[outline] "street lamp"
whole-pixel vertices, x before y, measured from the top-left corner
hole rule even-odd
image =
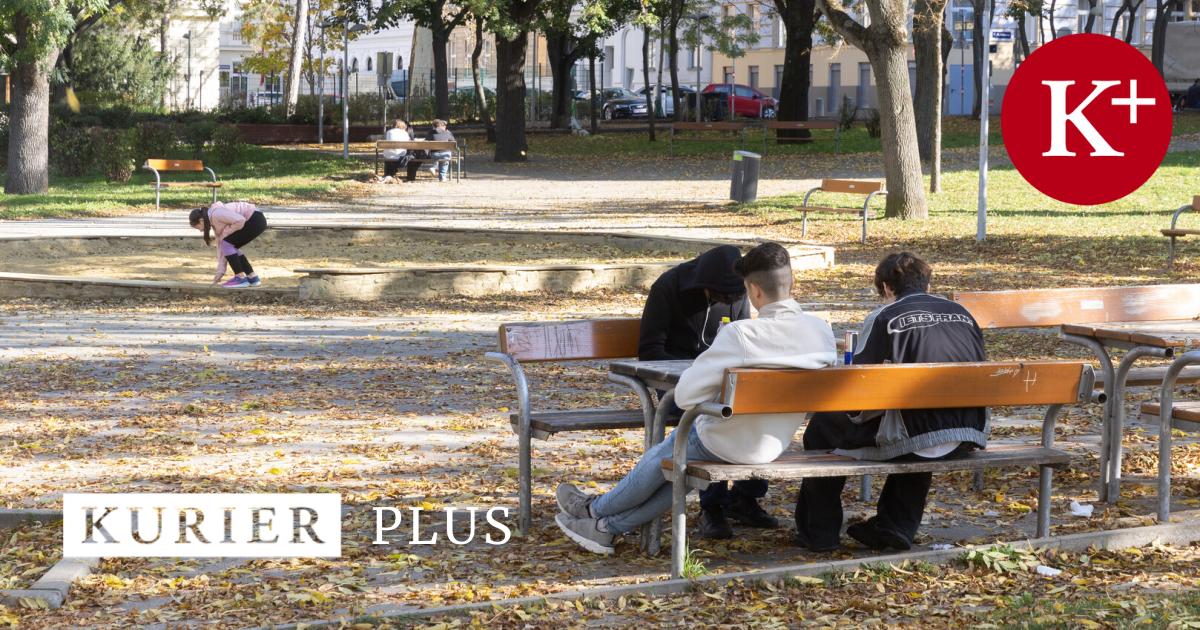
[[[321,32],[319,44],[320,48],[320,56],[318,64],[319,83],[318,114],[318,144],[323,146],[323,129],[324,125],[323,110],[324,93],[323,89],[324,85],[324,62],[326,54],[325,41],[325,29],[336,24],[336,17],[331,16],[320,22]]]
[[[192,33],[189,29],[182,37],[187,40],[188,44],[187,48],[188,52],[188,56],[186,80],[186,86],[187,94],[185,99],[185,103],[188,110],[192,110],[191,103],[192,96],[191,89],[191,69],[192,49],[191,45],[192,41]]]
[[[348,80],[348,49],[349,35],[352,31],[356,33],[365,31],[370,28],[364,24],[352,24],[347,22],[344,27],[344,40],[342,72],[343,106],[343,159],[349,159],[349,125],[348,102],[346,91]]]

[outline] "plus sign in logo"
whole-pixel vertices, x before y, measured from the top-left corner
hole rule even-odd
[[[1150,61],[1137,49],[1117,39],[1095,34],[1079,34],[1060,38],[1037,49],[1018,68],[1005,92],[1001,121],[1005,146],[1015,167],[1030,184],[1049,197],[1071,204],[1094,205],[1117,200],[1135,191],[1151,177],[1164,158],[1171,138],[1172,113],[1165,83]]]

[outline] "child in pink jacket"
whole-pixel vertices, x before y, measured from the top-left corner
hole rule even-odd
[[[221,285],[227,288],[243,288],[260,286],[261,281],[241,249],[265,231],[267,225],[264,214],[250,202],[214,202],[210,207],[193,209],[189,216],[190,226],[203,232],[205,243],[211,246],[213,238],[210,233],[214,232],[217,243],[217,270],[213,280],[214,286],[226,275],[227,265],[234,271],[235,276]]]

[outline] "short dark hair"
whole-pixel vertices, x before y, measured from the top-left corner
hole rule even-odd
[[[932,272],[931,267],[919,257],[909,252],[900,252],[891,254],[883,259],[875,268],[874,283],[877,292],[880,296],[884,295],[884,285],[890,288],[895,296],[911,291],[925,292],[929,289]]]
[[[767,242],[756,246],[739,259],[734,265],[735,272],[746,281],[756,285],[772,296],[781,297],[790,293],[793,281],[792,271],[790,263],[790,255],[786,249],[777,243]]]

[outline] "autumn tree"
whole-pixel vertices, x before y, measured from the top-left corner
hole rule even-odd
[[[974,118],[979,118],[982,110],[982,81],[984,64],[989,62],[990,56],[988,41],[990,37],[990,24],[985,25],[983,21],[985,17],[985,6],[987,7],[986,15],[995,17],[995,0],[972,0],[973,11],[972,38],[973,44],[972,49],[974,98],[972,114]]]
[[[1110,36],[1114,37],[1118,37],[1118,32],[1122,15],[1126,15],[1125,30],[1121,37],[1126,43],[1130,43],[1133,38],[1136,25],[1138,12],[1142,5],[1144,0],[1123,0],[1115,13],[1113,18],[1110,32]]]
[[[525,118],[526,85],[524,75],[529,34],[532,26],[541,18],[542,0],[497,0],[494,4],[495,13],[490,25],[490,30],[495,36],[497,68],[496,101],[496,140],[494,158],[496,162],[522,162],[527,160],[527,148]]]
[[[551,128],[566,128],[569,124],[571,104],[573,100],[571,73],[577,63],[595,49],[600,39],[614,32],[627,18],[634,5],[630,0],[584,0],[581,5],[574,0],[546,0],[543,22],[541,27],[546,39],[547,55],[552,75],[552,101]]]
[[[381,7],[376,15],[375,26],[380,29],[394,26],[405,20],[412,20],[417,26],[426,28],[431,32],[433,60],[435,111],[436,117],[447,120],[450,114],[449,97],[449,78],[447,54],[447,45],[452,32],[466,21],[470,13],[470,5],[466,2],[455,2],[451,0],[389,0]]]
[[[882,157],[888,192],[885,216],[908,219],[927,218],[928,211],[923,187],[914,113],[908,76],[907,37],[907,3],[903,0],[866,0],[865,4],[870,18],[870,26],[864,26],[848,13],[841,0],[818,0],[818,7],[832,26],[847,42],[865,52],[871,65],[877,84],[881,122]]]
[[[947,0],[916,0],[914,4],[913,29],[913,40],[915,52],[916,80],[914,104],[920,158],[930,163],[931,178],[930,192],[940,192],[942,117],[942,101],[946,62],[952,42],[952,37],[944,25],[944,16]]]
[[[39,0],[8,0],[0,4],[0,64],[11,77],[11,95],[9,136],[5,192],[9,194],[29,194],[46,192],[48,188],[48,149],[50,86],[50,73],[79,21],[107,9],[109,5],[105,0],[72,0],[47,3]]]
[[[286,116],[292,116],[295,112],[299,94],[299,84],[303,70],[304,52],[304,47],[308,41],[307,33],[308,25],[308,6],[309,0],[295,0],[294,5],[293,26],[290,44],[290,56],[285,87],[285,108]]]
[[[816,5],[816,0],[773,0],[772,4],[785,28],[784,61],[779,93],[777,117],[782,121],[803,121],[809,118],[810,67],[815,30],[821,14]],[[806,130],[786,131],[780,130],[778,137],[781,142],[792,139],[810,137],[811,133]]]

